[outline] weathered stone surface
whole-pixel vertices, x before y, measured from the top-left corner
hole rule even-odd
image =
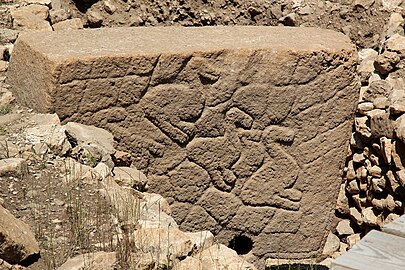
[[[334,234],[333,233],[329,233],[323,250],[323,255],[330,256],[335,252],[339,250],[340,245],[340,241],[338,237]]]
[[[26,161],[22,158],[7,158],[5,159],[1,159],[0,162],[0,176],[10,175],[19,176],[26,173],[27,169],[27,165]]]
[[[190,238],[183,232],[176,228],[169,228],[142,228],[135,231],[131,237],[131,241],[133,241],[135,249],[141,253],[150,254],[154,258],[156,258],[161,264],[161,260],[166,260],[168,264],[169,262],[179,258],[183,258],[189,255],[193,249],[194,245]]]
[[[176,270],[187,270],[191,269],[208,270],[214,269],[221,270],[257,270],[254,266],[243,259],[236,254],[236,252],[230,249],[223,245],[219,244],[218,245],[214,245],[207,249],[199,253],[192,257],[189,257],[177,264],[173,269]]]
[[[336,229],[338,234],[341,236],[354,234],[354,230],[352,228],[350,224],[350,220],[341,220],[338,224]]]
[[[72,122],[68,122],[64,127],[66,131],[68,137],[73,147],[73,151],[72,156],[74,156],[79,160],[83,161],[87,164],[94,166],[100,161],[104,162],[111,167],[113,167],[113,164],[111,155],[115,153],[114,144],[114,140],[113,135],[109,132],[100,128],[93,126],[84,125],[79,123]]]
[[[35,4],[32,5],[24,6],[10,11],[13,18],[13,28],[18,29],[36,31],[52,31],[52,28],[49,23],[46,19],[48,18],[49,14],[49,8],[43,5]]]
[[[329,230],[330,222],[339,188],[339,169],[345,157],[346,142],[350,132],[359,86],[355,73],[356,67],[356,52],[345,36],[331,31],[308,28],[253,27],[157,28],[127,28],[72,31],[68,35],[59,32],[30,34],[25,32],[16,43],[8,75],[10,85],[18,100],[40,111],[55,112],[65,121],[79,121],[108,128],[120,142],[120,147],[133,154],[133,165],[147,174],[151,190],[168,198],[180,227],[192,230],[210,230],[226,245],[242,232],[253,241],[252,256],[263,257],[305,258],[321,254]],[[246,228],[246,217],[253,226]],[[276,227],[279,222],[290,225]]]
[[[59,154],[63,155],[72,148],[68,141],[65,133],[65,129],[59,125],[55,124],[50,124],[48,125],[40,125],[30,128],[25,131],[26,141],[31,144],[35,146],[42,146],[50,149],[54,151]]]
[[[359,65],[357,68],[357,70],[362,80],[362,81],[366,81],[374,70],[374,62],[378,55],[378,52],[372,49],[364,49],[358,52],[359,59]]]
[[[52,26],[55,31],[62,30],[72,30],[83,29],[83,24],[81,20],[82,19],[76,18],[72,19],[70,19],[53,24]]]
[[[195,246],[199,252],[210,247],[214,244],[214,235],[209,231],[201,231],[199,232],[186,232],[185,235],[190,238],[190,239]]]
[[[57,270],[82,270],[80,269],[96,270],[100,269],[107,270],[114,270],[114,265],[116,261],[116,252],[105,252],[101,251],[99,252],[85,254],[81,254],[67,260],[64,264],[60,266]]]
[[[119,185],[131,187],[141,191],[145,190],[148,181],[145,175],[140,171],[134,168],[124,167],[115,167],[113,171],[114,177],[114,179]]]
[[[35,238],[33,233],[27,224],[15,218],[11,213],[1,206],[0,207],[0,240],[0,258],[8,262],[13,264],[18,263],[29,257],[39,253],[39,246]]]
[[[60,22],[64,21],[70,18],[70,16],[69,12],[63,9],[54,9],[54,8],[49,11],[49,15],[52,25],[53,25]]]
[[[64,264],[60,266],[57,270],[84,270],[82,269],[91,270],[114,270],[121,266],[119,261],[120,257],[117,256],[117,252],[108,252],[100,251],[96,252],[81,254],[67,260]],[[131,265],[130,266],[131,268],[139,270],[147,270],[156,269],[156,263],[150,255],[150,254],[128,253],[126,258]]]

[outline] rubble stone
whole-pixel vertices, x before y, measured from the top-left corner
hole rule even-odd
[[[83,24],[81,20],[82,19],[76,18],[72,19],[70,19],[59,22],[52,25],[52,26],[55,31],[62,30],[72,30],[83,29]]]
[[[341,220],[338,224],[336,228],[337,232],[339,236],[351,235],[354,234],[354,231],[350,224],[350,221],[345,219],[346,220]]]
[[[5,176],[9,175],[16,176],[20,176],[26,174],[27,170],[27,165],[25,159],[21,158],[7,158],[5,159],[1,159],[0,162],[0,176]]]
[[[39,255],[39,246],[37,242],[33,233],[27,224],[17,219],[7,210],[0,205],[0,239],[2,240],[0,244],[0,257],[7,262],[12,264],[16,264],[21,262],[31,256]]]

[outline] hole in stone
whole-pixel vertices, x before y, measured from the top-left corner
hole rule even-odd
[[[249,237],[242,235],[238,235],[240,236],[235,236],[229,243],[228,247],[236,251],[238,255],[243,255],[248,253],[252,250],[253,246],[253,241]]]

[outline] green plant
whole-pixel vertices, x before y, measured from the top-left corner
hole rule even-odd
[[[5,115],[11,112],[11,110],[12,110],[10,106],[1,106],[0,109],[0,115]]]

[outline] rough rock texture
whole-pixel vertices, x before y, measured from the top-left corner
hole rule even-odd
[[[78,121],[106,128],[112,132],[125,150],[132,153],[135,167],[144,171],[150,180],[150,189],[169,199],[174,216],[182,229],[195,230],[210,229],[225,245],[241,234],[254,242],[252,254],[257,257],[304,258],[320,254],[327,236],[331,218],[340,186],[339,169],[345,157],[346,141],[352,123],[351,119],[359,86],[355,73],[356,53],[348,38],[332,31],[307,28],[253,27],[213,27],[209,28],[128,28],[93,30],[71,32],[69,36],[59,32],[22,34],[16,43],[8,74],[9,82],[18,100],[40,111],[55,112],[65,121]]]
[[[40,250],[37,242],[32,231],[30,229],[28,225],[14,217],[11,213],[1,206],[0,207],[0,257],[9,263],[19,263],[31,256],[38,254]]]

